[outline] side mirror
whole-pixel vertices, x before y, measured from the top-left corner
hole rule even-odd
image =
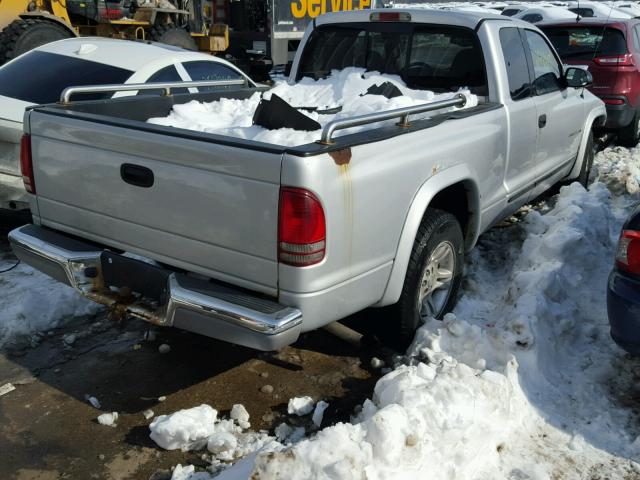
[[[565,70],[564,77],[565,82],[568,87],[578,88],[582,88],[590,86],[594,82],[591,74],[589,71],[582,68],[570,67]]]

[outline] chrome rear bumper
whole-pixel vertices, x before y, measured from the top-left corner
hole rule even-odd
[[[274,350],[294,342],[300,333],[302,318],[301,311],[238,289],[234,289],[111,252],[94,245],[77,240],[55,231],[33,225],[27,225],[9,232],[9,239],[16,256],[26,263],[56,279],[71,286],[84,296],[113,310],[119,314],[138,318],[162,326],[173,326],[233,343],[261,350]]]

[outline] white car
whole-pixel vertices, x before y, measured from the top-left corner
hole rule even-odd
[[[70,86],[108,84],[120,84],[209,80],[245,79],[251,86],[256,84],[236,67],[227,61],[207,54],[189,51],[163,44],[103,38],[86,37],[66,39],[44,45],[28,52],[0,67],[0,209],[19,210],[28,208],[19,165],[19,145],[23,130],[22,122],[25,108],[33,105],[57,102],[63,89]],[[147,93],[134,91],[103,94],[82,97],[78,99],[117,97]],[[191,88],[189,93],[194,93],[196,89]]]
[[[553,6],[555,7],[532,8],[527,9],[513,16],[512,18],[516,18],[533,24],[544,21],[567,20],[576,18],[576,14],[564,8]]]
[[[572,1],[568,3],[568,9],[584,18],[594,17],[601,18],[632,18],[634,15],[618,9],[614,6],[596,2]]]

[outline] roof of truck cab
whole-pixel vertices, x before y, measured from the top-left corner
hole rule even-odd
[[[500,20],[510,22],[515,22],[521,25],[530,25],[503,15],[472,11],[438,10],[402,8],[395,8],[391,9],[378,9],[338,12],[328,13],[317,17],[315,21],[317,25],[333,23],[366,22],[370,21],[370,15],[375,12],[388,13],[407,12],[411,14],[411,23],[424,23],[448,25],[472,28],[476,28],[482,21],[489,20]]]
[[[34,50],[68,56],[91,61],[106,64],[136,72],[142,67],[150,64],[158,60],[172,58],[176,61],[192,60],[196,59],[219,61],[226,64],[227,62],[207,54],[183,49],[178,47],[147,41],[134,41],[118,39],[95,37],[76,37],[57,41],[43,45]]]

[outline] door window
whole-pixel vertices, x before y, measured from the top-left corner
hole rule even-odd
[[[525,30],[527,42],[529,46],[534,74],[534,80],[533,84],[535,93],[541,95],[561,89],[561,82],[562,68],[553,51],[542,36],[536,32],[529,30]]]
[[[530,97],[531,91],[529,72],[527,64],[525,51],[520,34],[517,28],[510,27],[508,28],[502,28],[499,33],[501,45],[507,72],[510,93],[513,100],[519,100]]]

